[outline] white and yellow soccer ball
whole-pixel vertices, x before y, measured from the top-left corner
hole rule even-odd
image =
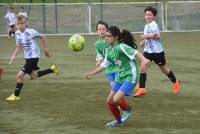
[[[74,51],[79,51],[83,50],[83,49],[85,45],[85,40],[83,36],[78,34],[74,34],[76,35],[73,35],[69,38],[68,43],[69,48],[73,50]]]

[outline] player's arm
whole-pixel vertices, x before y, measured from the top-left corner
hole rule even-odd
[[[91,71],[84,74],[85,78],[87,79],[91,79],[91,78],[104,70],[104,67],[100,65],[99,67]]]
[[[112,63],[106,59],[108,58],[104,58],[104,59],[100,66],[93,70],[89,72],[85,73],[85,77],[86,79],[90,79],[94,76],[101,72]]]
[[[40,37],[42,44],[43,49],[46,57],[50,57],[50,54],[48,48],[48,44],[47,39],[45,35],[40,35]]]
[[[9,61],[9,65],[10,64],[14,63],[12,62],[15,61],[16,57],[20,52],[23,48],[22,49],[22,45],[18,45],[15,50],[12,56]]]
[[[141,40],[150,39],[159,39],[160,38],[160,34],[147,34],[149,35],[145,34],[141,34]]]
[[[148,69],[148,67],[150,64],[151,63],[150,60],[146,59],[143,55],[143,54],[138,51],[137,50],[136,56],[141,62],[141,68],[140,69],[142,72]]]

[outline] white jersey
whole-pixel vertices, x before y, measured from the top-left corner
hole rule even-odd
[[[9,26],[15,25],[16,16],[15,13],[8,12],[5,16],[5,20],[6,19]]]
[[[163,51],[164,51],[161,43],[160,38],[158,39],[145,39],[145,44],[144,51],[148,53],[159,53]],[[160,34],[159,28],[156,22],[154,21],[153,21],[150,23],[145,25],[144,31],[144,35],[148,35],[155,34],[161,35]]]
[[[27,18],[27,13],[25,12],[19,12],[18,15],[22,15],[25,16],[26,20]]]
[[[42,35],[33,29],[29,29],[27,28],[22,34],[22,32],[18,30],[15,33],[16,43],[17,47],[18,45],[22,45],[22,46],[24,50],[24,55],[25,59],[35,58],[39,58],[40,56],[40,49],[38,45],[37,40],[37,39]]]

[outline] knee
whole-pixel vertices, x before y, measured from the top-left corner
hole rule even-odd
[[[120,99],[116,97],[113,98],[113,103],[116,104],[118,104],[120,101]]]
[[[111,105],[112,103],[113,105],[113,98],[109,97],[107,99],[107,104]]]
[[[21,83],[22,81],[23,83],[24,75],[22,74],[18,74],[17,77],[17,81]]]

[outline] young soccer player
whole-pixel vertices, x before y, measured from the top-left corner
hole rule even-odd
[[[25,17],[28,22],[28,17],[26,12],[25,11],[24,6],[21,6],[20,9],[20,13],[19,11],[18,15],[22,15],[25,16]],[[26,23],[27,23],[27,22],[26,21]]]
[[[155,23],[155,18],[157,14],[157,10],[155,8],[151,7],[147,7],[144,11],[145,15],[146,24],[144,28],[144,34],[141,35],[141,46],[144,46],[144,51],[143,55],[152,62],[153,61],[157,64],[161,71],[162,72],[168,76],[168,77],[174,85],[173,91],[176,96],[180,91],[180,81],[176,79],[176,78],[172,70],[168,68],[166,64],[165,55],[160,39],[160,33],[159,28],[156,22]],[[147,73],[149,66],[143,70],[141,68],[140,75],[140,79],[139,83],[140,89],[133,95],[136,97],[147,94],[146,93],[146,88],[145,88]]]
[[[96,26],[96,30],[98,37],[99,35],[99,39],[100,40],[96,41],[95,45],[96,51],[96,67],[99,67],[103,60],[104,60],[105,56],[105,51],[107,47],[108,49],[109,45],[107,41],[106,42],[106,38],[105,36],[108,26],[109,25],[105,22],[100,20],[100,21],[97,22]],[[105,69],[106,71],[107,79],[112,87],[113,83],[114,85],[115,78],[116,66],[115,66],[111,64],[110,66]]]
[[[106,54],[104,60],[99,67],[89,72],[85,73],[85,78],[89,79],[93,77],[95,75],[99,73],[107,67],[112,64],[116,65],[118,70],[117,71],[115,82],[109,95],[107,99],[107,101],[109,108],[113,115],[116,120],[113,121],[106,124],[106,128],[107,127],[119,126],[128,119],[127,117],[123,118],[121,118],[119,107],[124,111],[129,111],[130,107],[126,101],[123,101],[125,96],[130,96],[136,84],[137,78],[137,67],[135,62],[135,58],[137,57],[142,61],[141,66],[143,68],[148,64],[149,60],[146,59],[141,53],[125,44],[119,42],[126,42],[124,41],[123,41],[123,37],[118,27],[114,26],[110,26],[112,27],[109,27],[106,33],[106,39],[108,42],[110,46],[106,49]]]
[[[17,16],[16,23],[17,30],[16,33],[16,44],[17,46],[15,51],[10,59],[9,64],[12,64],[16,57],[23,48],[24,52],[24,56],[26,61],[25,64],[19,72],[17,76],[17,80],[16,87],[14,92],[11,96],[6,99],[9,101],[15,101],[20,99],[19,95],[22,88],[25,74],[29,74],[30,75],[30,79],[32,80],[42,76],[46,75],[50,73],[58,73],[58,70],[56,66],[54,65],[50,66],[52,67],[47,69],[36,71],[40,68],[37,65],[40,55],[40,48],[39,48],[37,43],[37,39],[41,39],[45,55],[45,56],[50,57],[50,54],[47,47],[47,40],[45,36],[39,33],[35,30],[26,28],[26,19],[24,16],[20,15],[21,16]]]
[[[15,34],[15,22],[16,16],[14,12],[14,8],[12,7],[13,6],[9,7],[7,14],[6,12],[5,19],[7,20],[8,28],[8,38],[11,38],[13,33],[14,36]]]
[[[0,67],[0,81],[2,79],[3,71],[3,67],[1,65]]]

